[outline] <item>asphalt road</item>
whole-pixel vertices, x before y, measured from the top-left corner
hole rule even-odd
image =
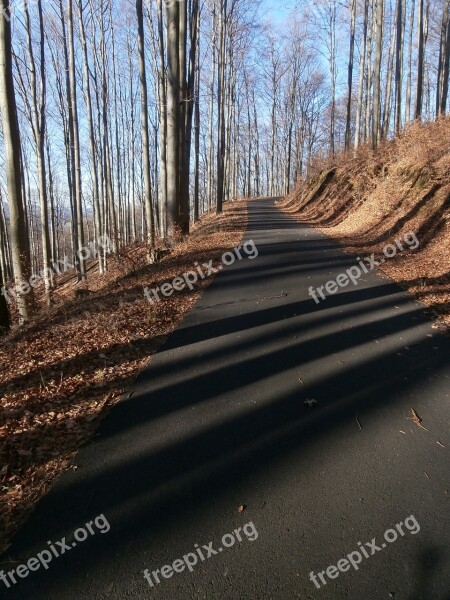
[[[45,600],[157,598],[175,600],[307,600],[450,600],[449,500],[450,341],[434,330],[418,304],[387,279],[372,272],[317,305],[307,293],[355,265],[355,259],[343,253],[334,242],[276,210],[272,199],[251,202],[247,240],[254,240],[260,255],[227,265],[139,379],[131,396],[116,406],[101,427],[99,436],[81,450],[76,460],[77,470],[67,472],[38,507],[16,539],[8,555],[1,558],[1,569],[11,570],[52,546],[60,556],[7,587],[0,579],[0,598]],[[424,430],[409,419],[413,407],[423,420]],[[147,568],[150,583],[143,578]]]

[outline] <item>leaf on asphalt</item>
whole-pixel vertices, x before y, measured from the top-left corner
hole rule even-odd
[[[240,506],[239,504],[238,511],[239,513],[243,513],[246,509],[246,505],[241,504]]]
[[[316,404],[318,404],[317,400],[313,399],[306,399],[304,402],[304,404],[308,405],[309,408],[313,408]]]
[[[422,424],[423,420],[422,419],[414,408],[412,408],[411,411],[412,416],[408,418],[414,422],[417,426],[427,431],[428,431]]]

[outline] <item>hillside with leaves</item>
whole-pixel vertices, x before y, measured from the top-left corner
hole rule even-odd
[[[315,165],[315,171],[310,178],[299,182],[292,193],[280,203],[280,207],[303,223],[311,225],[335,239],[349,252],[356,255],[380,255],[384,246],[403,233],[414,232],[420,241],[419,249],[413,253],[398,253],[395,258],[384,262],[380,268],[387,276],[398,282],[426,305],[438,322],[437,326],[448,330],[450,323],[450,118],[444,118],[434,123],[425,125],[415,124],[409,127],[394,141],[385,141],[374,151],[365,146],[354,153],[344,153]]]

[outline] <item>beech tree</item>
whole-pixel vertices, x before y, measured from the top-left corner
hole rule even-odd
[[[439,55],[439,59],[437,75],[436,112],[437,116],[446,114],[449,83],[450,51],[450,0],[445,0],[443,12],[440,36]]]
[[[383,27],[384,5],[384,0],[376,0],[376,15],[375,54],[373,81],[373,111],[372,134],[372,147],[375,148],[377,146],[380,135],[381,121],[381,66],[383,42]]]
[[[153,253],[155,232],[154,221],[154,216],[152,202],[151,184],[150,163],[150,146],[148,126],[148,100],[145,56],[144,33],[143,6],[142,0],[136,0],[136,7],[138,27],[138,41],[139,67],[141,91],[141,126],[143,161],[143,165],[145,186],[145,198],[147,233],[148,259],[150,263],[154,261]]]
[[[8,201],[10,218],[12,266],[13,270],[18,312],[21,322],[27,321],[31,315],[33,302],[33,290],[27,282],[31,274],[31,268],[22,191],[21,143],[18,122],[13,73],[12,54],[11,21],[5,16],[10,14],[9,0],[2,0],[3,13],[0,18],[0,110],[2,119],[8,194]],[[3,326],[6,321],[3,304]]]

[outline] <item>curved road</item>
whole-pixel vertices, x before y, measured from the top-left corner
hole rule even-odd
[[[250,201],[247,239],[256,242],[258,258],[237,261],[223,270],[137,382],[133,394],[112,410],[94,441],[81,450],[76,461],[79,469],[66,473],[32,515],[0,567],[10,571],[52,545],[61,556],[27,574],[8,587],[0,580],[1,598],[40,600],[118,599],[223,600],[363,600],[450,600],[449,504],[450,342],[431,327],[419,304],[386,279],[373,272],[316,305],[307,289],[320,287],[357,263],[332,241],[277,210],[273,199]],[[410,419],[412,407],[423,420],[423,429]]]

